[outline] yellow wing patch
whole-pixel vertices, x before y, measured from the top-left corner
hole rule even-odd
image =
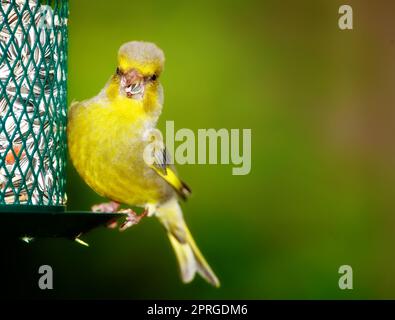
[[[153,165],[150,167],[168,183],[173,187],[183,200],[186,200],[187,198],[191,193],[191,189],[182,181],[181,181],[172,169],[168,167],[165,168],[165,170],[155,165]]]

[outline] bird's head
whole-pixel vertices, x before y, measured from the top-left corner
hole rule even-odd
[[[133,41],[123,44],[120,48],[118,54],[118,65],[115,76],[119,82],[119,86],[120,94],[129,98],[138,100],[142,100],[146,94],[157,92],[159,85],[159,81],[158,79],[164,67],[164,56],[163,51],[154,44],[147,42]]]

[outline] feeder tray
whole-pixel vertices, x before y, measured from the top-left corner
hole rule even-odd
[[[97,227],[104,226],[111,221],[126,217],[124,213],[109,213],[66,211],[60,207],[45,207],[45,211],[41,206],[7,206],[0,208],[0,216],[2,228],[2,237],[31,237],[35,238],[46,237],[61,237],[73,239]]]

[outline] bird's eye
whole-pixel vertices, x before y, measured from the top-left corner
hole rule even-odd
[[[157,79],[157,75],[155,74],[151,76],[150,79],[151,81],[155,81]]]

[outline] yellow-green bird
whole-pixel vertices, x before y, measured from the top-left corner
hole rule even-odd
[[[201,253],[192,237],[186,224],[177,197],[185,199],[191,190],[179,179],[162,142],[162,135],[156,127],[163,105],[163,90],[159,81],[164,65],[164,53],[154,43],[133,41],[123,44],[118,52],[118,67],[107,83],[97,96],[81,102],[72,103],[69,113],[67,132],[70,155],[75,168],[88,185],[100,195],[111,200],[111,202],[95,206],[95,211],[118,211],[120,204],[143,207],[145,214],[137,215],[129,208],[129,220],[122,226],[122,230],[136,223],[146,214],[156,216],[165,228],[180,266],[181,275],[183,282],[191,282],[197,272],[213,286],[219,286],[219,281]]]

